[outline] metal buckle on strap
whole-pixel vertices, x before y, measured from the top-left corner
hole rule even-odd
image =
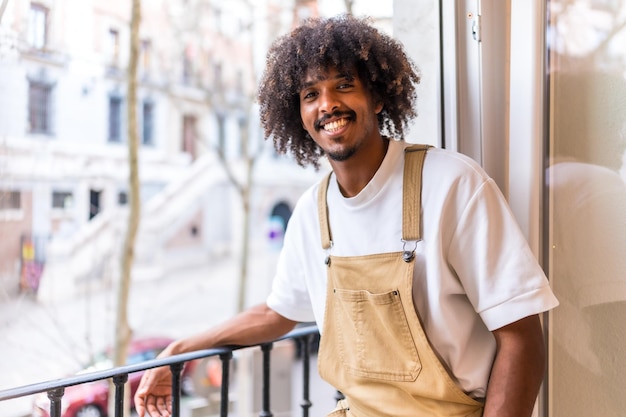
[[[326,254],[325,261],[324,260],[325,265],[330,266],[330,252],[333,246],[333,242],[334,241],[330,240],[329,248],[325,249]]]
[[[409,241],[402,240],[403,244],[403,252],[402,256],[403,260],[407,263],[412,262],[415,257],[415,252],[417,247],[418,241],[411,241],[415,244],[412,250],[407,250],[407,245]]]

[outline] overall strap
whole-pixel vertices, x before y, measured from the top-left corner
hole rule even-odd
[[[323,249],[327,250],[331,248],[332,243],[331,236],[330,227],[328,219],[328,207],[326,201],[326,196],[328,187],[332,173],[331,171],[320,183],[318,194],[318,212],[320,223],[321,240]]]
[[[405,150],[405,159],[403,183],[403,210],[402,237],[403,241],[420,241],[422,238],[422,225],[421,221],[422,213],[421,197],[422,181],[422,172],[426,153],[430,145],[423,145],[420,144],[408,146]]]
[[[403,208],[402,239],[405,241],[421,241],[421,195],[422,173],[426,152],[431,145],[411,145],[405,149],[405,158],[403,188]],[[326,198],[328,187],[332,173],[331,171],[321,182],[318,191],[318,212],[320,223],[321,242],[323,249],[329,249],[332,245],[332,240],[328,216],[328,207],[326,203]]]

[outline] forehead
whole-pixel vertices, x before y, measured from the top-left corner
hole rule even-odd
[[[335,67],[319,68],[321,67],[309,67],[301,80],[301,88],[306,88],[319,82],[330,80],[345,79],[352,79],[357,78],[355,71],[342,69]]]

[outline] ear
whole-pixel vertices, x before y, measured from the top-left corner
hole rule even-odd
[[[382,111],[383,107],[384,107],[382,102],[377,102],[374,109],[376,114],[378,114]]]

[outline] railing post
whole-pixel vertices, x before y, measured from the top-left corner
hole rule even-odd
[[[229,410],[229,390],[230,382],[229,384],[230,374],[230,361],[232,358],[232,352],[220,354],[220,358],[222,363],[222,378],[220,390],[220,417],[227,417]]]
[[[302,417],[309,417],[309,410],[312,405],[310,398],[310,346],[311,336],[309,335],[298,339],[298,343],[302,344],[301,345],[301,349],[303,362],[303,398],[301,403],[302,411]]]
[[[125,384],[128,379],[128,374],[124,374],[122,375],[117,375],[112,378],[115,388],[115,392],[114,413],[115,417],[124,417],[124,394]]]
[[[47,392],[47,395],[50,400],[50,417],[61,417],[61,400],[64,394],[64,388],[58,388]]]
[[[274,417],[270,410],[270,394],[271,390],[270,381],[270,354],[273,347],[273,343],[269,343],[261,345],[261,349],[263,354],[263,370],[262,375],[263,379],[262,390],[262,410],[259,416],[262,417]]]
[[[180,382],[181,374],[184,364],[185,363],[176,363],[169,366],[172,374],[172,417],[180,417],[180,405],[181,389]]]
[[[311,339],[317,336],[310,333],[317,330],[314,326],[313,329],[296,330],[282,338],[272,342],[252,346],[218,349],[183,355],[179,358],[162,358],[150,361],[146,364],[127,365],[113,369],[93,372],[88,375],[78,375],[62,380],[49,381],[0,391],[0,401],[8,400],[46,392],[49,400],[44,402],[45,406],[37,398],[35,407],[51,417],[61,417],[63,399],[67,401],[69,397],[65,397],[66,388],[98,381],[104,382],[108,380],[116,387],[111,389],[111,394],[115,391],[111,413],[112,417],[122,417],[127,402],[124,396],[129,392],[125,386],[131,373],[144,371],[156,367],[169,366],[172,373],[172,402],[169,406],[173,417],[181,417],[181,375],[185,362],[211,356],[218,355],[222,362],[222,375],[220,417],[228,417],[230,404],[229,392],[230,388],[230,372],[233,355],[233,351],[242,348],[249,348],[260,347],[262,352],[262,402],[259,417],[273,417],[270,407],[271,393],[271,372],[270,368],[272,344],[279,340],[290,339],[295,339],[302,348],[303,368],[303,390],[301,406],[303,410],[302,417],[309,417],[311,405],[310,398],[311,383],[310,378],[310,364],[311,352],[315,348]],[[339,391],[336,399],[343,398]],[[277,395],[285,394],[276,392]],[[43,408],[49,408],[48,412]]]

